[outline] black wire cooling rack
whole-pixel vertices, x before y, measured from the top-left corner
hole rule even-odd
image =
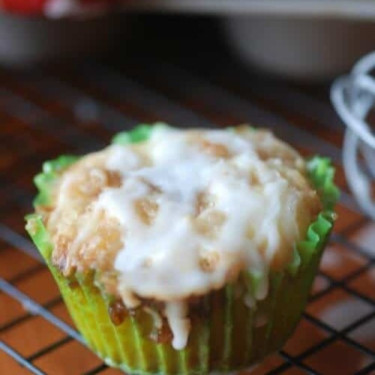
[[[80,336],[75,330],[50,275],[24,231],[23,215],[31,210],[30,203],[35,192],[31,182],[43,161],[62,153],[83,153],[103,147],[115,132],[131,127],[140,122],[162,121],[183,126],[212,127],[245,122],[268,127],[305,154],[319,153],[331,157],[337,166],[337,180],[343,192],[338,206],[339,220],[315,282],[313,292],[299,327],[283,349],[268,358],[254,370],[254,374],[375,374],[375,224],[360,213],[346,185],[341,166],[341,144],[343,128],[328,102],[328,86],[302,87],[252,75],[229,62],[216,63],[209,69],[194,64],[142,58],[119,64],[109,64],[90,61],[68,71],[58,68],[17,72],[0,69],[0,183],[1,201],[0,224],[0,374],[116,374],[86,349]]]

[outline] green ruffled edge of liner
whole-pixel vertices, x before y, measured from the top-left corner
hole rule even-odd
[[[318,191],[323,205],[323,209],[315,220],[308,228],[305,239],[297,243],[294,247],[292,261],[284,268],[292,277],[303,273],[303,269],[309,266],[310,262],[319,259],[335,219],[334,206],[339,196],[339,191],[333,182],[335,170],[328,158],[316,156],[307,161],[308,176],[312,184]],[[80,157],[69,155],[63,155],[54,160],[45,162],[41,173],[36,176],[34,180],[39,192],[34,201],[34,206],[48,205],[51,197],[49,193],[58,176],[71,165],[77,161]],[[26,216],[26,229],[57,280],[61,283],[70,282],[51,264],[51,258],[53,247],[48,232],[43,223],[41,215],[34,213]],[[163,123],[158,123],[154,125],[142,124],[130,131],[118,133],[113,139],[112,143],[119,144],[139,143],[148,139],[155,127],[164,128],[169,126]],[[259,272],[250,271],[242,273],[248,293],[252,296],[257,295],[257,291],[262,282],[264,277],[269,277],[274,287],[282,280],[282,272],[273,272],[269,275],[264,275]],[[84,275],[75,275],[77,279]],[[107,295],[107,299],[112,298]],[[70,301],[66,300],[67,305]]]
[[[117,144],[122,145],[138,143],[148,140],[155,129],[160,129],[169,127],[166,123],[158,122],[152,125],[148,124],[140,124],[136,126],[136,127],[129,131],[124,131],[117,134],[112,138],[112,144]]]

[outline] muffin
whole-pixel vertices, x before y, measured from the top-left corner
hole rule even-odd
[[[335,218],[333,208],[339,192],[333,182],[334,170],[327,158],[315,157],[306,161],[292,148],[278,139],[270,131],[241,126],[220,130],[191,129],[181,130],[159,123],[152,126],[141,125],[131,131],[118,134],[108,148],[82,157],[64,156],[44,164],[42,173],[34,179],[39,192],[34,202],[36,212],[28,216],[26,228],[54,276],[74,322],[90,348],[108,364],[133,374],[203,374],[211,372],[224,372],[249,367],[282,346],[295,327],[304,308],[322,252]]]

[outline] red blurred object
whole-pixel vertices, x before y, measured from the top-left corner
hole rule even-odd
[[[48,0],[3,0],[1,4],[4,8],[5,10],[16,13],[27,14],[39,14],[43,13],[44,6],[45,4]]]
[[[117,3],[118,3],[118,0],[2,0],[0,3],[0,8],[3,8],[7,12],[15,13],[25,15],[41,15],[45,14],[48,16],[51,12],[47,10],[54,6],[54,9],[61,9],[61,15],[65,16],[65,15],[81,13],[89,12],[93,10],[104,9]],[[58,11],[54,12],[58,17]]]

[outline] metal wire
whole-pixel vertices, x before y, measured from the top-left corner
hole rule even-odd
[[[365,121],[375,101],[375,80],[370,74],[375,67],[375,53],[371,53],[360,60],[354,67],[351,74],[347,76],[339,78],[332,86],[331,95],[332,101],[338,113],[348,128],[345,133],[343,153],[343,162],[348,182],[362,209],[375,220],[375,202],[372,196],[372,185],[374,181],[375,171],[375,156],[373,152],[375,148],[375,137],[372,132],[370,124]],[[363,163],[371,173],[368,173],[364,170]],[[359,155],[361,152],[363,156],[361,161]]]
[[[111,98],[121,98],[155,117],[171,122],[189,125],[214,126],[215,121],[205,114],[186,105],[184,99],[194,95],[213,113],[227,112],[242,121],[253,122],[271,127],[283,137],[298,146],[307,146],[313,150],[333,157],[336,162],[340,163],[340,148],[314,133],[293,125],[282,116],[250,99],[209,80],[187,69],[168,63],[154,61],[152,65],[163,78],[167,87],[142,80],[136,76],[129,77],[122,71],[114,69],[110,66],[90,65],[77,74]],[[29,86],[41,96],[60,103],[66,112],[71,112],[72,119],[77,118],[84,124],[70,124],[69,119],[52,110],[50,106],[37,104],[10,86],[0,90],[0,110],[12,117],[24,121],[26,125],[79,152],[96,149],[105,142],[96,132],[110,136],[111,132],[131,126],[144,119],[123,112],[79,85],[43,72],[34,72],[26,77],[12,77]],[[297,355],[293,355],[285,350],[278,352],[283,363],[268,373],[272,374],[282,374],[293,368],[297,368],[304,374],[320,374],[318,370],[304,361],[338,340],[364,353],[372,361],[356,374],[369,374],[375,369],[375,352],[348,335],[359,327],[375,318],[375,301],[349,286],[349,282],[370,269],[374,264],[374,256],[364,249],[348,240],[345,235],[337,234],[332,239],[354,254],[358,254],[366,260],[365,264],[339,281],[326,274],[320,273],[329,285],[312,297],[311,302],[317,301],[336,289],[341,289],[372,307],[371,311],[353,321],[343,329],[336,329],[307,312],[303,318],[327,333],[327,337]],[[48,321],[65,334],[65,336],[25,357],[5,342],[0,342],[0,349],[31,372],[37,374],[45,374],[34,362],[72,341],[82,342],[82,338],[75,330],[51,313],[50,309],[62,301],[59,296],[44,304],[37,302],[17,288],[19,281],[39,272],[41,266],[34,266],[9,280],[0,279],[0,290],[11,298],[23,304],[27,312],[0,326],[0,333],[8,331],[37,315]],[[253,82],[243,89],[254,90],[256,95],[263,95],[284,108],[298,108],[299,113],[310,103],[318,103],[312,96],[304,94],[302,107],[297,105],[302,96],[293,88],[285,87],[289,94],[285,96],[274,94],[283,90],[283,85],[272,86],[272,82],[258,83],[259,92]],[[0,240],[41,262],[40,258],[29,241],[14,228],[11,223],[7,223],[8,215],[13,210],[12,205],[4,205],[0,221]],[[11,177],[0,173],[1,191],[4,195],[17,191],[17,201],[22,208],[30,197],[30,191],[18,182],[19,177],[15,171]],[[343,194],[341,205],[360,212],[350,194]],[[36,150],[31,154],[24,154],[17,162],[23,165],[38,162],[39,157],[34,157]],[[102,363],[92,369],[87,369],[86,374],[99,374],[108,367]],[[89,131],[84,127],[85,122],[91,123],[95,132]],[[317,106],[328,116],[332,116],[321,103]],[[371,83],[361,81],[361,85],[368,90]],[[144,69],[141,75],[155,74]],[[361,223],[367,219],[360,215]],[[58,125],[64,128],[56,131]],[[48,126],[48,121],[55,126]],[[84,115],[88,109],[89,115]]]

